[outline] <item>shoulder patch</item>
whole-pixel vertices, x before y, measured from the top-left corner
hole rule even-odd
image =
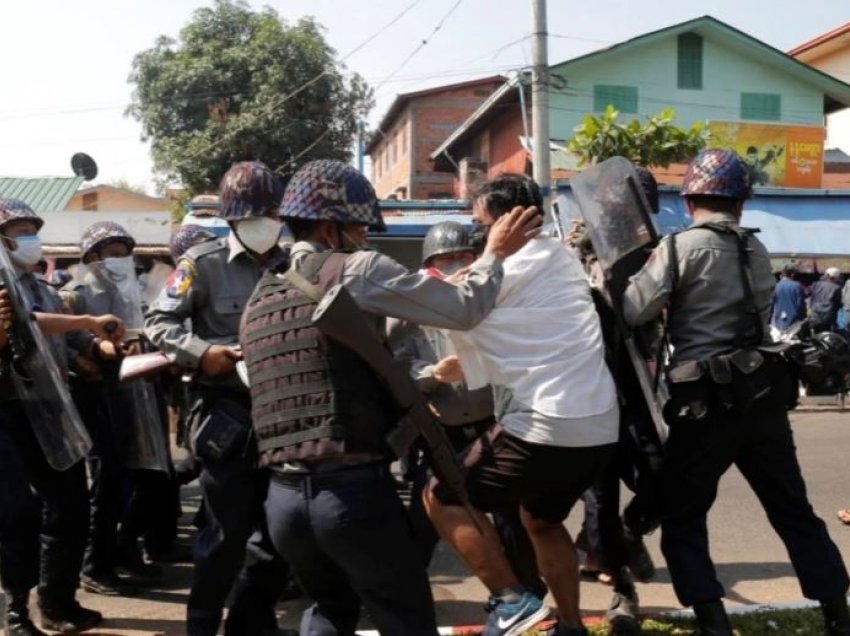
[[[175,299],[183,298],[189,291],[196,276],[197,272],[195,265],[192,261],[187,258],[182,258],[179,262],[176,268],[171,274],[167,280],[164,287],[165,294],[168,298]]]

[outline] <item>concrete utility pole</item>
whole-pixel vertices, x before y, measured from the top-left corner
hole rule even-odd
[[[549,138],[549,81],[546,0],[532,0],[533,29],[532,105],[533,163],[533,176],[543,191],[545,221],[549,222],[553,219],[549,203],[551,198],[550,193],[551,180]]]

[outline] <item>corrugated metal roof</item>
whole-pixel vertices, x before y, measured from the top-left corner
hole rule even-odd
[[[51,212],[64,210],[71,198],[83,182],[84,177],[17,178],[0,177],[0,197],[12,197],[20,199],[27,203],[36,212]]]

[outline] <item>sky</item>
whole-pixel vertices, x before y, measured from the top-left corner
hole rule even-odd
[[[101,169],[96,182],[109,183],[122,179],[153,192],[154,184],[148,145],[142,142],[140,124],[123,114],[131,99],[132,87],[127,81],[134,54],[151,47],[159,35],[176,37],[195,9],[212,3],[193,0],[29,0],[23,2],[0,2],[2,82],[0,105],[0,176],[71,176],[70,157],[78,151],[90,154]],[[289,23],[309,14],[326,28],[326,38],[350,71],[360,73],[376,90],[376,105],[369,120],[373,127],[399,93],[516,70],[530,65],[531,0],[300,0],[269,0],[249,3],[255,9],[270,5]],[[783,51],[850,21],[850,3],[843,0],[718,0],[702,4],[689,0],[608,0],[603,3],[548,0],[549,62],[556,63],[651,31],[710,13],[715,17]],[[850,123],[830,132],[829,142],[850,151]],[[373,35],[371,41],[352,54],[348,55]]]

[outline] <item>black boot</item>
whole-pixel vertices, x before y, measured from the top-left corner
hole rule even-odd
[[[100,612],[84,608],[74,600],[59,607],[41,604],[41,625],[44,629],[62,633],[75,633],[90,629],[102,622],[103,618]]]
[[[842,596],[831,600],[821,602],[821,607],[825,622],[826,632],[827,636],[850,636],[850,611],[849,613],[846,597]]]
[[[4,617],[5,633],[8,636],[48,636],[43,632],[38,630],[29,618],[28,607],[29,593],[6,596],[7,604]]]
[[[722,602],[718,600],[694,604],[693,609],[699,629],[698,635],[702,636],[733,636],[731,625]]]
[[[629,569],[624,567],[618,571],[613,572],[614,586],[614,594],[605,616],[609,624],[612,636],[631,636],[640,634],[639,607],[638,596]]]

